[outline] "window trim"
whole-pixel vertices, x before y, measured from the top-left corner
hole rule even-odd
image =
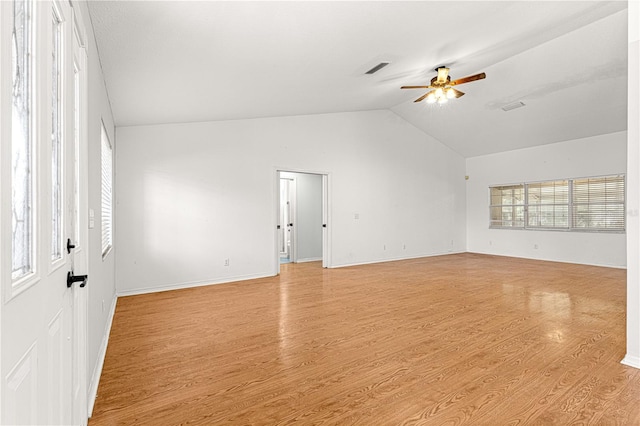
[[[579,227],[575,227],[573,213],[574,206],[573,193],[575,180],[594,179],[613,177],[621,177],[624,185],[624,194],[623,211],[626,212],[627,194],[626,173],[615,173],[613,174],[553,179],[525,182],[498,184],[493,184],[488,186],[489,208],[489,229],[508,230],[545,231],[570,232],[602,233],[613,234],[622,234],[626,233],[627,224],[626,219],[626,214],[623,214],[623,229],[589,228]],[[528,225],[529,216],[528,187],[531,184],[537,184],[551,182],[562,181],[564,180],[568,181],[568,227],[540,227]],[[524,192],[524,226],[505,226],[493,225],[492,221],[491,211],[492,207],[498,207],[501,205],[493,205],[491,197],[491,189],[496,187],[515,186],[519,186],[523,186]]]

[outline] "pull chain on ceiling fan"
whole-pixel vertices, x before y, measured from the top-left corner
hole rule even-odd
[[[464,93],[451,87],[457,85],[458,85],[486,78],[486,74],[484,72],[477,74],[452,81],[449,75],[449,68],[443,66],[436,68],[437,76],[431,79],[430,85],[426,86],[402,86],[401,89],[433,89],[415,100],[414,102],[419,102],[426,99],[426,103],[434,103],[436,102],[440,104],[446,103],[450,98],[458,98],[464,95]]]

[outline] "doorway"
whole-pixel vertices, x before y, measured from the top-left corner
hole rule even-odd
[[[277,212],[276,235],[277,249],[276,272],[280,273],[280,264],[322,261],[322,267],[328,267],[328,174],[294,171],[279,170],[276,177],[277,187]]]

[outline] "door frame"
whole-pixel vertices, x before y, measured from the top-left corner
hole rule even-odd
[[[78,236],[74,233],[76,245],[74,265],[76,274],[91,276],[89,269],[89,240],[88,207],[89,203],[88,142],[88,61],[86,45],[87,36],[78,11],[72,6],[73,28],[74,45],[72,51],[74,67],[76,60],[80,68],[78,72],[78,88],[75,87],[75,81],[71,83],[78,92],[78,134],[73,138],[75,166],[74,174],[77,182],[77,196],[76,229]],[[74,293],[77,297],[73,307],[74,327],[79,327],[79,331],[76,335],[78,348],[74,374],[78,374],[79,388],[80,393],[77,402],[73,396],[73,407],[72,420],[80,419],[82,425],[88,424],[89,412],[87,371],[88,349],[88,291],[82,291],[74,285]]]
[[[280,275],[280,263],[278,237],[279,214],[280,208],[280,182],[281,172],[298,173],[318,175],[322,177],[322,212],[323,224],[322,237],[322,268],[332,268],[331,259],[331,210],[330,206],[331,176],[330,172],[300,169],[287,167],[275,167],[273,177],[273,186],[272,190],[274,203],[272,222],[273,230],[273,255],[274,275]]]

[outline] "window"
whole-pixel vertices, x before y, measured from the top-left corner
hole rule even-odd
[[[490,188],[491,194],[491,227],[524,227],[524,213],[525,209],[524,200],[524,185],[510,185],[508,186],[499,186]]]
[[[33,65],[32,60],[33,42],[32,19],[32,1],[16,0],[13,4],[13,24],[11,41],[12,89],[11,153],[12,209],[12,279],[17,280],[28,275],[34,271],[34,255],[33,200],[33,137],[32,133],[33,111]]]
[[[559,181],[553,181],[526,184],[528,213],[527,218],[527,227],[532,228],[551,228],[568,229],[569,225],[569,180],[561,180]]]
[[[80,180],[80,125],[80,70],[74,60],[74,79],[73,83],[74,87],[74,171],[74,216],[75,220],[74,239],[77,251],[81,249],[80,232]]]
[[[112,246],[112,208],[113,204],[112,195],[112,178],[113,160],[111,144],[103,124],[101,134],[101,159],[102,181],[101,221],[102,225],[102,249],[103,257],[107,254]]]
[[[545,229],[581,230],[586,231],[625,231],[625,180],[623,175],[560,180],[490,187],[490,227],[497,228]]]
[[[52,114],[52,126],[51,133],[52,149],[51,153],[52,157],[51,171],[52,171],[51,189],[52,225],[51,260],[55,261],[62,258],[62,225],[63,221],[62,208],[62,104],[62,90],[61,78],[62,74],[61,29],[62,24],[55,7],[53,11],[52,34],[52,84],[51,88]]]
[[[573,207],[572,211],[574,227],[580,229],[603,230],[612,230],[621,231],[625,229],[625,183],[624,176],[609,176],[603,177],[580,179],[574,180],[573,193]]]

